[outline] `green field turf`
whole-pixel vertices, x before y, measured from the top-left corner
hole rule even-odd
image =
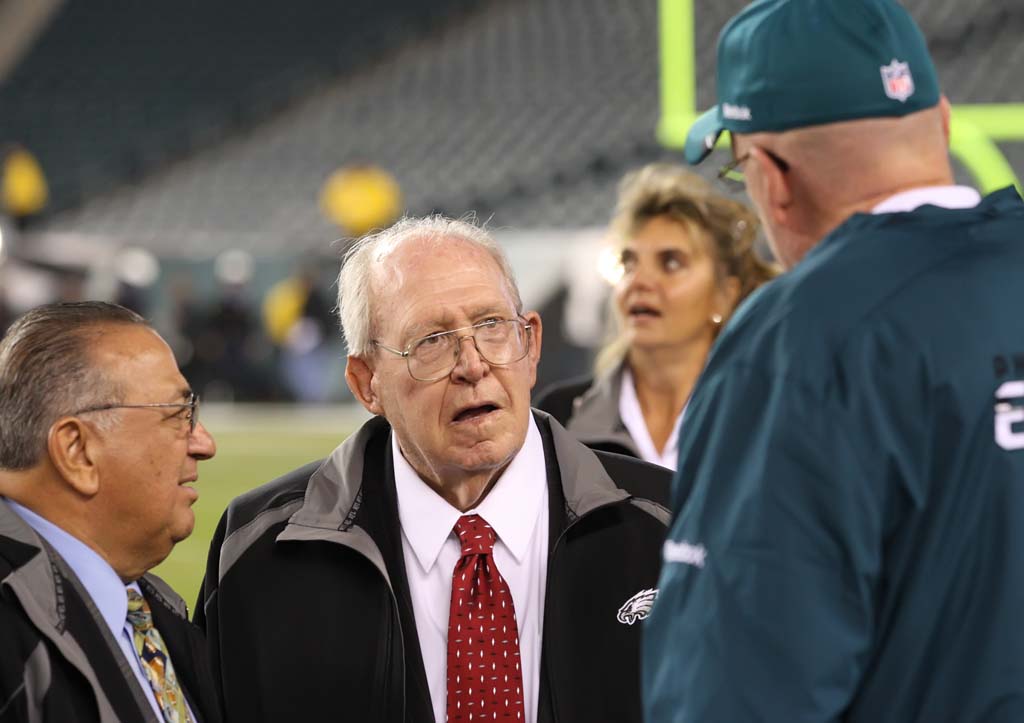
[[[217,442],[217,453],[214,459],[200,463],[197,487],[200,496],[195,505],[196,525],[191,537],[177,545],[172,554],[153,571],[168,582],[188,602],[190,614],[195,605],[206,562],[209,543],[224,509],[234,497],[303,464],[325,456],[345,438],[352,429],[311,432],[307,429],[290,432],[285,422],[276,429],[218,431],[218,425],[210,423],[209,427]]]

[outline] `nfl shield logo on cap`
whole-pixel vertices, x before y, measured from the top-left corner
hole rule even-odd
[[[908,63],[893,59],[889,65],[881,66],[880,70],[885,92],[888,97],[904,103],[914,93],[915,87]]]

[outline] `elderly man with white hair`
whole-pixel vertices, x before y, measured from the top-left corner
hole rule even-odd
[[[211,552],[196,619],[207,628],[225,715],[233,720],[470,721],[639,721],[639,624],[653,603],[667,513],[658,503],[633,492],[667,483],[667,472],[643,462],[587,450],[551,418],[529,407],[543,335],[539,314],[524,310],[508,261],[486,232],[470,223],[433,217],[407,220],[360,240],[347,255],[339,278],[339,311],[349,351],[346,379],[356,398],[375,416],[324,460],[312,463],[235,500],[222,518]]]

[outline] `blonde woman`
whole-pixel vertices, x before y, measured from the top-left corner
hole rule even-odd
[[[618,200],[611,227],[616,243],[616,276],[612,300],[616,328],[614,338],[598,355],[595,377],[554,385],[539,396],[535,406],[552,414],[589,447],[625,453],[674,470],[677,460],[676,441],[686,403],[718,333],[741,300],[777,273],[775,266],[762,260],[753,248],[757,230],[756,216],[744,205],[716,193],[704,179],[670,164],[651,164],[627,175],[620,184]]]

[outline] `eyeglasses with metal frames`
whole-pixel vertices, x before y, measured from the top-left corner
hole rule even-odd
[[[189,430],[190,434],[194,433],[198,422],[199,405],[200,401],[198,393],[192,392],[184,402],[129,404],[112,404],[100,405],[79,410],[73,413],[72,416],[89,412],[101,411],[115,409],[150,408],[188,408],[186,418],[189,423]]]
[[[749,151],[722,166],[717,175],[718,179],[731,191],[741,191],[745,189],[745,176],[739,167],[751,157]],[[763,148],[761,150],[777,165],[781,172],[785,173],[789,171],[790,167],[788,163],[771,151]]]
[[[419,381],[429,382],[441,379],[449,375],[455,368],[461,355],[462,341],[467,338],[472,338],[478,354],[490,365],[505,366],[523,359],[529,352],[529,342],[532,326],[522,318],[510,319],[492,318],[474,325],[432,334],[413,340],[402,350],[387,346],[376,340],[371,341],[375,346],[405,359],[410,376]],[[461,334],[469,330],[471,334]]]

